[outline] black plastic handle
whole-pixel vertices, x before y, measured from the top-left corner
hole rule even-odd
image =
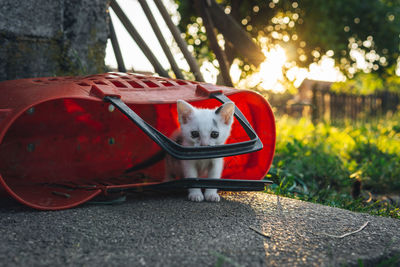
[[[267,180],[253,180],[221,179],[217,179],[209,178],[205,179],[201,178],[184,178],[172,181],[149,185],[144,184],[143,187],[123,188],[106,188],[107,193],[111,193],[125,191],[152,190],[175,190],[193,188],[216,189],[227,191],[263,191],[267,189],[265,188],[274,182]]]
[[[191,160],[197,159],[218,158],[243,154],[249,153],[261,150],[263,148],[263,144],[245,117],[237,107],[235,107],[235,116],[246,132],[250,139],[250,140],[238,143],[213,146],[191,147],[181,145],[171,140],[146,122],[123,102],[121,99],[109,96],[105,96],[103,101],[111,103],[132,121],[154,141],[168,153],[172,156],[178,159]],[[232,101],[222,93],[209,95],[223,103],[230,102]]]

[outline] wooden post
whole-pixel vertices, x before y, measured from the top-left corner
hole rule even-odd
[[[375,116],[376,114],[376,107],[375,105],[376,95],[370,95],[370,102],[371,100],[370,104],[371,116]]]
[[[372,116],[373,114],[373,97],[372,95],[368,95],[368,105],[369,111],[368,116]]]
[[[314,84],[312,87],[312,116],[311,118],[313,123],[316,124],[318,121],[318,111],[317,94],[317,86]]]
[[[361,98],[361,104],[360,111],[362,115],[362,121],[365,121],[367,113],[366,114],[367,110],[366,112],[366,106],[365,95],[362,95]]]
[[[323,96],[324,104],[324,121],[326,122],[330,122],[331,115],[329,114],[331,113],[330,106],[331,101],[332,101],[330,92],[326,91],[325,91]]]
[[[110,38],[112,45],[115,57],[116,57],[118,67],[118,71],[122,72],[126,72],[125,64],[124,63],[119,45],[117,37],[115,31],[112,21],[111,16],[109,16],[109,24],[110,34]]]
[[[331,99],[330,102],[330,118],[331,122],[336,122],[337,115],[336,110],[337,96],[337,94],[333,92],[330,92]]]
[[[224,84],[224,85],[228,86],[233,87],[233,86],[229,72],[229,67],[226,55],[219,45],[216,36],[215,31],[214,24],[209,13],[206,1],[202,0],[195,0],[195,5],[203,20],[203,23],[206,29],[206,33],[210,46],[216,57],[219,63],[219,65]]]
[[[169,77],[168,73],[164,70],[162,66],[157,59],[140,35],[134,27],[127,16],[126,15],[115,0],[111,0],[110,5],[110,6],[113,10],[117,16],[128,32],[135,41],[152,65],[157,73],[161,76],[165,77]]]
[[[321,117],[324,121],[326,112],[325,101],[325,95],[324,91],[321,91],[320,94],[321,98],[320,96],[321,100],[320,98],[321,106],[321,110],[320,119]]]
[[[204,79],[201,73],[196,61],[190,52],[189,52],[186,44],[182,38],[179,30],[175,24],[172,21],[168,12],[162,3],[161,0],[154,0],[154,2],[167,25],[184,56],[188,63],[192,72],[194,75],[197,81],[204,82]]]
[[[215,0],[202,0],[202,2],[209,2],[210,6],[209,11],[217,29],[223,34],[225,39],[231,43],[232,43],[236,51],[249,61],[252,65],[253,64],[257,66],[265,60],[265,56],[262,52],[260,47],[255,43],[247,32],[243,29],[241,25],[230,16],[225,13],[221,6],[216,3]]]
[[[154,32],[163,50],[170,64],[173,71],[178,79],[184,79],[184,78],[172,54],[169,48],[153,15],[146,1],[147,0],[139,0],[139,1],[146,16],[153,29]]]
[[[361,103],[361,96],[357,95],[359,96],[356,96],[356,115],[358,121],[360,119],[361,111],[360,107]]]
[[[239,54],[232,42],[224,36],[225,42],[225,49],[224,51],[226,55],[228,62],[229,66],[231,66],[236,55]],[[231,1],[231,11],[229,15],[235,22],[239,21],[240,19],[239,9],[242,3],[242,0],[235,0]],[[216,25],[218,30],[223,34],[221,30],[222,29],[218,29],[218,25]],[[218,20],[215,18],[213,18],[213,21],[215,22]],[[211,16],[213,16],[213,12],[211,10]],[[217,6],[221,9],[219,5]]]

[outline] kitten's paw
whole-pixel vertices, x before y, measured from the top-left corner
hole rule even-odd
[[[217,192],[205,192],[204,196],[206,200],[207,201],[214,202],[218,202],[220,201],[220,197]]]
[[[188,196],[189,201],[200,202],[204,200],[204,196],[203,196],[202,192],[190,192]]]

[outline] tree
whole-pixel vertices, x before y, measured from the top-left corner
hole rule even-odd
[[[278,0],[267,1],[263,0],[221,0],[217,2],[225,8],[225,12],[234,17],[258,43],[261,47],[268,49],[278,44],[285,49],[288,59],[287,68],[295,66],[306,67],[313,62],[317,62],[325,55],[335,59],[336,64],[347,77],[351,78],[359,72],[376,73],[385,79],[394,74],[395,67],[399,60],[400,44],[400,0],[331,0],[327,1],[309,0],[298,1]],[[180,27],[182,31],[186,33],[186,40],[192,46],[197,57],[201,60],[207,59],[211,61],[215,58],[208,48],[205,32],[202,21],[193,9],[193,1],[175,0],[179,5],[179,11],[181,15]],[[229,43],[225,42],[225,51],[230,64],[235,57],[241,58]],[[242,66],[245,71],[252,71],[249,67],[244,62]]]

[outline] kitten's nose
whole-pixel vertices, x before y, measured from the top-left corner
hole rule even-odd
[[[205,142],[200,142],[200,146],[209,146],[209,144]]]

